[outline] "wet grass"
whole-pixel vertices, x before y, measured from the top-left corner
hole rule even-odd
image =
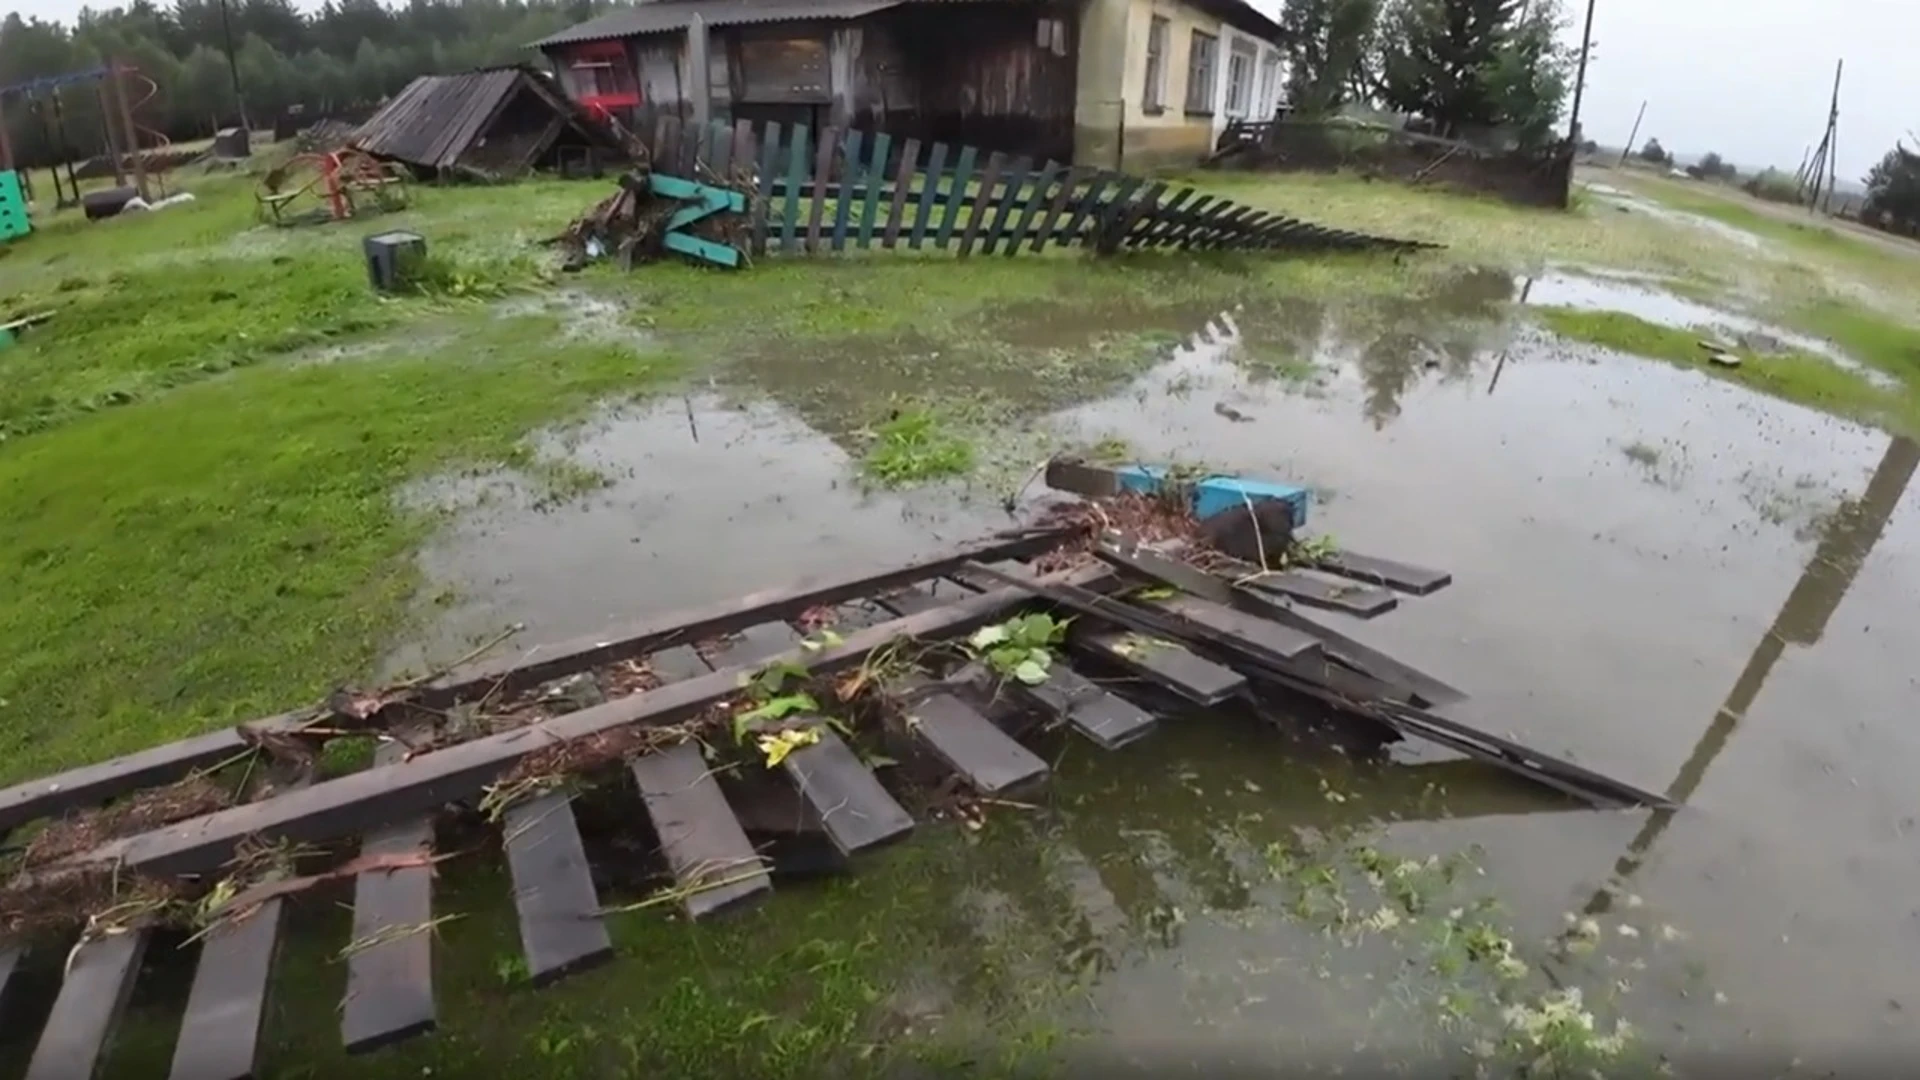
[[[873,443],[862,462],[862,470],[873,480],[885,487],[901,487],[967,474],[976,462],[974,448],[968,441],[947,430],[938,414],[924,407],[901,412],[876,429]]]
[[[1537,309],[1542,324],[1562,337],[1702,371],[1714,377],[1739,384],[1773,396],[1865,423],[1905,433],[1920,431],[1920,384],[1904,383],[1897,389],[1883,388],[1825,358],[1800,352],[1763,353],[1741,348],[1727,349],[1742,360],[1738,367],[1726,367],[1708,362],[1708,351],[1700,347],[1700,335],[1690,330],[1663,326],[1620,312],[1549,308]]]

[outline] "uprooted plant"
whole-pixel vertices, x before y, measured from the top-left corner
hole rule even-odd
[[[1047,613],[1031,613],[979,628],[967,641],[969,652],[1002,679],[1013,679],[1027,685],[1039,685],[1047,680],[1055,657],[1053,647],[1063,640],[1071,619],[1056,619]]]

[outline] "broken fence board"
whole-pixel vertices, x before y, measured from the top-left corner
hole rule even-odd
[[[841,133],[839,128],[828,128],[821,131],[814,159],[814,169],[805,250],[815,254],[822,250],[822,229],[825,210],[825,196],[830,182],[834,157]]]
[[[919,193],[913,229],[909,242],[910,249],[917,250],[921,248],[933,211],[939,204],[940,182],[949,148],[943,143],[935,142],[931,149],[926,171],[922,175],[922,186]]]
[[[978,792],[989,795],[1008,794],[1023,790],[1044,780],[1050,771],[1046,763],[965,702],[947,693],[935,693],[911,702],[904,710],[907,724],[952,770]]]
[[[1207,213],[1207,209],[1217,198],[1211,195],[1201,195],[1189,206],[1174,214],[1169,216],[1167,226],[1156,235],[1152,243],[1156,247],[1169,246],[1181,240],[1196,224],[1199,219]]]
[[[755,178],[753,174],[757,172],[758,158],[757,148],[752,121],[740,119],[733,124],[732,166],[735,174],[743,174],[741,178],[752,182]]]
[[[1115,663],[1196,704],[1207,706],[1218,704],[1245,689],[1249,683],[1245,676],[1195,654],[1179,644],[1118,631],[1100,630],[1086,633],[1076,632],[1069,638],[1069,646]]]
[[[978,149],[971,146],[962,146],[945,196],[942,220],[934,245],[943,251],[947,248],[966,201],[967,190],[977,159]]]
[[[1064,664],[1057,662],[1050,667],[1046,682],[1032,686],[1008,681],[1016,690],[1105,749],[1116,750],[1153,732],[1157,725],[1156,717],[1130,702],[1096,685]]]
[[[856,128],[844,132],[844,159],[842,163],[841,182],[836,189],[834,200],[835,205],[831,249],[837,253],[844,250],[852,206],[859,198],[854,186],[861,175],[860,151],[863,143],[863,133]]]
[[[859,221],[858,246],[862,249],[870,248],[878,210],[878,198],[885,181],[885,172],[891,148],[891,137],[886,133],[874,133],[870,158],[864,179],[866,191]]]
[[[342,1010],[342,1041],[348,1053],[366,1052],[431,1030],[437,1025],[432,986],[431,866],[423,865],[390,870],[374,870],[356,875],[346,998]],[[434,834],[431,818],[417,818],[375,828],[367,833],[361,848],[362,855],[429,855]],[[375,770],[405,762],[405,745],[389,740],[375,751]]]
[[[1375,585],[1333,580],[1295,571],[1288,571],[1262,576],[1249,583],[1254,588],[1283,595],[1309,606],[1346,613],[1361,618],[1372,618],[1397,608],[1398,600],[1392,592]]]
[[[1071,243],[1082,238],[1083,225],[1099,206],[1101,194],[1119,174],[1103,171],[1098,173],[1091,179],[1085,192],[1077,199],[1074,211],[1065,228],[1067,236],[1063,243]]]
[[[1054,235],[1054,226],[1081,184],[1092,172],[1079,167],[1071,167],[1062,176],[1059,189],[1048,204],[1046,211],[1040,222],[1030,250],[1039,253],[1048,240],[1053,240],[1057,243],[1070,243],[1071,237],[1062,240]]]
[[[778,170],[781,145],[781,125],[777,122],[769,122],[763,132],[763,139],[760,149],[759,172],[757,179],[757,196],[753,210],[752,253],[756,256],[764,256],[768,249],[768,236],[771,225],[770,218],[773,206],[772,189],[775,174]]]
[[[1137,198],[1119,208],[1113,218],[1105,241],[1106,249],[1109,253],[1132,247],[1134,236],[1142,221],[1159,211],[1161,206],[1160,200],[1169,185],[1163,182],[1157,182],[1152,184]]]
[[[149,929],[141,925],[125,932],[91,939],[78,946],[68,958],[63,980],[25,1074],[26,1080],[86,1080],[96,1073],[105,1046],[129,998],[148,941]]]
[[[653,171],[673,174],[675,162],[671,149],[675,144],[673,124],[677,122],[665,112],[656,114],[653,141],[651,145],[649,163]]]
[[[1097,252],[1104,254],[1110,253],[1109,238],[1113,226],[1119,215],[1124,213],[1129,201],[1145,182],[1138,178],[1122,176],[1109,199],[1096,208],[1091,221],[1091,244]]]
[[[1177,218],[1177,214],[1186,202],[1198,193],[1192,188],[1184,188],[1170,196],[1153,214],[1148,216],[1133,238],[1135,247],[1146,248],[1154,246],[1160,235],[1166,231]]]
[[[920,141],[916,138],[908,138],[903,145],[893,182],[894,188],[881,245],[887,250],[895,249],[906,212],[907,200],[918,163]]]
[[[1318,640],[1296,630],[1196,597],[1179,596],[1164,600],[1154,601],[1148,604],[1219,633],[1232,636],[1278,659],[1293,660],[1318,651],[1322,646]]]
[[[1032,231],[1038,213],[1047,201],[1053,184],[1065,175],[1065,169],[1050,159],[1034,174],[1032,195],[1026,199],[1004,253],[1010,257],[1018,253],[1028,236],[1034,236]],[[1031,250],[1038,251],[1045,238],[1035,235],[1036,242]]]
[[[958,254],[963,259],[970,256],[973,246],[986,220],[1005,160],[1000,152],[995,151],[989,155],[986,167],[982,174],[979,189],[969,207],[967,225],[960,242]]]
[[[172,1059],[170,1080],[243,1080],[254,1075],[269,982],[281,927],[285,899],[275,896],[241,919],[221,921],[204,938]]]
[[[1427,595],[1451,583],[1452,575],[1446,572],[1344,551],[1337,551],[1315,561],[1315,569],[1364,582],[1385,585],[1397,590],[1421,596]]]
[[[629,766],[683,899],[682,904],[689,917],[697,919],[758,896],[771,889],[771,879],[696,744],[689,742],[638,757]]]
[[[913,828],[913,821],[833,729],[817,717],[810,717],[819,741],[792,751],[781,765],[818,815],[831,841],[844,854],[850,855],[901,837]]]
[[[502,820],[503,843],[511,878],[520,934],[530,980],[538,986],[611,959],[614,949],[601,915],[599,901],[568,792],[554,791],[509,806]]]
[[[785,212],[782,224],[781,250],[790,253],[797,250],[797,231],[801,213],[800,193],[804,181],[808,152],[809,130],[807,125],[802,124],[794,126],[788,157],[788,167],[785,197]]]
[[[730,127],[724,123],[714,122],[709,133],[710,148],[708,152],[710,172],[717,181],[725,182],[731,179],[731,170],[733,163],[733,134]]]
[[[370,768],[261,801],[233,807],[161,829],[110,841],[85,854],[56,864],[56,869],[116,863],[125,871],[168,876],[212,872],[226,862],[242,840],[318,843],[359,832],[378,822],[429,812],[451,800],[475,797],[525,758],[559,742],[590,738],[633,727],[676,723],[736,693],[745,669],[725,669],[641,694],[631,695],[514,730],[448,746],[401,763]],[[1023,587],[1000,589],[844,636],[844,642],[814,651],[795,649],[783,656],[823,676],[863,663],[870,654],[905,636],[934,640],[962,635],[1032,603],[1032,592]],[[1092,591],[1111,587],[1118,580],[1107,567],[1092,564],[1036,580],[1081,585]]]
[[[982,254],[992,254],[1000,238],[1009,225],[1013,208],[1019,200],[1031,168],[1031,159],[1024,156],[1016,157],[1010,165],[998,199],[993,205],[993,213],[981,251]],[[1008,244],[1010,249],[1017,247],[1017,237]]]

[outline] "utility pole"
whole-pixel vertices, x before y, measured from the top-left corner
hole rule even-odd
[[[1588,0],[1575,89],[1571,108],[1569,134],[1569,141],[1578,141],[1580,133],[1579,122],[1586,74],[1591,46],[1592,32],[1596,0]]]
[[[1632,151],[1633,143],[1637,136],[1648,102],[1644,99],[1639,109],[1631,132],[1621,155],[1619,166],[1624,167],[1628,158]]]
[[[1820,212],[1823,190],[1829,207],[1831,202],[1832,188],[1837,180],[1836,146],[1837,140],[1838,96],[1844,62],[1843,58],[1837,62],[1827,124],[1821,140],[1813,153],[1811,170],[1806,179],[1811,181],[1812,187],[1809,193],[1802,181],[1801,191],[1809,210]]]
[[[220,8],[224,48],[229,68],[231,80],[240,127],[247,132],[252,130],[247,116],[241,80],[238,71],[231,29],[228,0],[220,0]]]

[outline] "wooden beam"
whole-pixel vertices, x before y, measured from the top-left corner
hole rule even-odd
[[[600,912],[600,905],[569,793],[555,790],[511,806],[502,817],[503,844],[513,885],[513,896],[530,980],[538,986],[605,962],[615,954]]]
[[[1247,584],[1253,588],[1286,596],[1308,606],[1340,612],[1364,619],[1370,619],[1395,609],[1399,602],[1392,592],[1372,584],[1332,581],[1296,570],[1263,575]]]
[[[1096,629],[1089,631],[1076,630],[1069,635],[1069,647],[1118,665],[1196,704],[1214,706],[1247,688],[1248,682],[1243,675],[1198,656],[1179,644],[1111,630]]]
[[[397,764],[380,765],[256,803],[239,806],[135,836],[115,840],[57,865],[116,863],[125,871],[167,875],[211,872],[231,858],[235,845],[252,835],[269,842],[284,837],[300,843],[331,840],[433,810],[451,800],[475,797],[524,758],[562,741],[590,738],[636,725],[662,725],[686,719],[737,692],[740,677],[753,669],[730,668],[507,732],[440,749]],[[860,664],[872,652],[902,637],[940,639],[964,634],[1030,602],[1024,588],[1003,588],[914,616],[890,621],[847,636],[841,644],[812,652],[795,649],[783,656],[824,675]],[[1114,579],[1105,566],[1086,566],[1038,579],[1103,588]]]
[[[914,822],[832,728],[816,717],[812,718],[819,741],[790,752],[781,764],[800,792],[818,814],[831,842],[844,854],[849,855],[901,838],[912,829]]]
[[[92,939],[78,946],[68,958],[65,975],[25,1074],[27,1080],[86,1080],[97,1071],[106,1044],[128,1000],[150,933],[143,925],[115,934]]]
[[[684,743],[672,748],[646,754],[631,762],[630,769],[683,898],[682,904],[689,917],[698,919],[763,895],[772,888],[765,865],[752,846],[696,744]]]
[[[1157,724],[1155,717],[1136,705],[1096,685],[1062,663],[1054,663],[1045,682],[1031,686],[1009,680],[1009,684],[1015,691],[1083,734],[1105,750],[1116,750],[1153,732]]]
[[[1389,586],[1400,591],[1425,596],[1452,583],[1452,575],[1447,572],[1345,551],[1337,551],[1315,561],[1315,567],[1326,572],[1368,583]]]
[[[1050,772],[1046,763],[976,710],[948,692],[934,692],[907,703],[902,710],[908,728],[978,793],[993,795],[1016,793],[1043,782]]]
[[[432,988],[431,867],[425,864],[397,869],[367,871],[356,876],[346,996],[342,1008],[342,1038],[348,1053],[366,1052],[434,1029],[437,1021]],[[364,856],[428,856],[434,838],[431,817],[402,818],[370,829],[360,849]],[[375,771],[400,766],[406,758],[406,745],[390,739],[375,752]]]

